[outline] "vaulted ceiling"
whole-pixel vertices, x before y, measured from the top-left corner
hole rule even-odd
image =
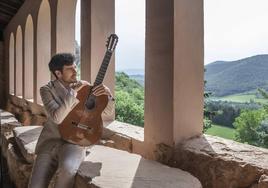
[[[17,12],[20,7],[21,7],[25,0],[0,0],[0,39],[2,38],[2,34],[4,29],[9,22],[12,18]]]

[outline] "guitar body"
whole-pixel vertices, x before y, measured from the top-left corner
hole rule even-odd
[[[118,38],[116,34],[111,34],[108,38],[106,45],[107,49],[102,63],[93,86],[84,86],[79,90],[76,98],[80,101],[69,113],[65,118],[62,123],[58,125],[59,131],[61,135],[62,139],[68,142],[83,146],[88,146],[94,144],[101,138],[102,134],[103,127],[103,123],[101,115],[103,111],[106,107],[108,103],[108,96],[106,95],[97,96],[91,95],[92,87],[102,84],[104,77],[112,55],[113,51],[114,51],[118,41]]]
[[[108,103],[108,95],[94,96],[90,95],[90,92],[93,86],[84,86],[79,90],[76,98],[80,101],[69,113],[63,121],[59,126],[59,131],[63,139],[68,142],[83,146],[88,146],[94,144],[101,138],[103,129],[103,123],[101,115],[103,111],[106,107]],[[92,103],[90,109],[86,106],[88,99],[89,95]]]

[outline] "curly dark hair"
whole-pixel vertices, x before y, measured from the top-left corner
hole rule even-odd
[[[53,73],[56,78],[57,78],[57,77],[55,73],[56,70],[60,71],[62,74],[63,66],[66,65],[70,65],[74,64],[75,58],[75,56],[73,54],[69,53],[57,53],[59,54],[55,54],[51,59],[49,63],[49,70]]]

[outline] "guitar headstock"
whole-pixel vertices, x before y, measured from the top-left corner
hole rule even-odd
[[[118,42],[118,36],[115,34],[111,34],[108,38],[106,45],[108,51],[113,52],[114,51],[116,46]]]

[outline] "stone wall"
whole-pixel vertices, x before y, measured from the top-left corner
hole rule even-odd
[[[143,152],[137,152],[137,145],[139,145],[143,142],[144,138],[144,129],[140,127],[134,126],[129,124],[116,121],[104,121],[104,129],[102,139],[100,144],[110,147],[127,151],[133,153],[137,153],[139,154]],[[24,126],[31,125],[42,125],[47,120],[47,116],[45,111],[42,105],[39,105],[30,101],[13,96],[9,95],[9,97],[6,110],[14,115],[19,122]]]
[[[27,100],[23,99],[13,96],[10,95],[8,100],[6,109],[9,113],[10,112],[15,115],[16,118],[24,125],[43,125],[47,118],[46,114],[42,106]]]
[[[268,188],[268,150],[261,148],[221,138],[214,136],[205,135],[200,137],[196,137],[188,140],[183,143],[176,148],[173,158],[170,163],[171,166],[180,168],[189,172],[200,180],[204,188]]]
[[[199,137],[195,137],[185,141],[176,147],[174,151],[164,145],[159,145],[159,161],[173,167],[175,167],[189,172],[200,180],[204,188],[268,188],[268,150],[213,136],[205,135]],[[106,127],[100,144],[109,147],[127,151],[131,153],[137,153],[137,142],[141,145],[143,144],[143,128],[137,127],[127,124],[115,121],[109,123],[105,121]],[[31,103],[20,99],[11,97],[8,103],[9,108],[18,115],[15,115],[25,122],[36,123],[30,125],[35,125],[40,123],[46,119],[42,106],[35,106]]]
[[[170,188],[183,188],[187,187],[196,188],[202,188],[201,184],[198,179],[194,177],[189,173],[176,168],[171,168],[160,163],[142,158],[140,155],[135,154],[105,146],[95,145],[88,148],[86,157],[79,168],[75,181],[75,188],[108,187],[148,187],[161,188],[165,187]],[[21,126],[11,113],[0,110],[1,115],[2,113],[1,126],[2,129],[1,134],[2,141],[0,145],[3,156],[7,160],[8,173],[10,178],[17,188],[23,188],[27,187],[35,156],[34,152],[37,140],[43,127],[41,126]],[[55,177],[54,175],[51,182],[49,188],[54,187]],[[120,126],[112,125],[116,127],[120,129]],[[4,181],[6,182],[7,177],[6,175]],[[120,136],[116,138],[120,141]]]

